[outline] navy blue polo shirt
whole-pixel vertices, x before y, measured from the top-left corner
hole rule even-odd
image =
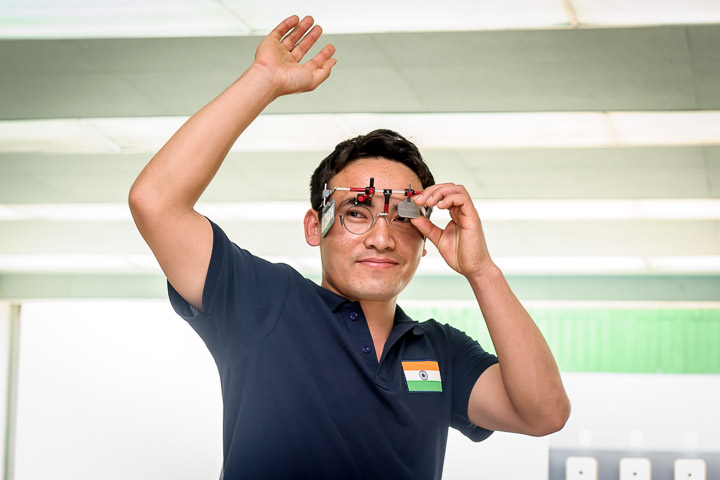
[[[212,354],[219,369],[223,399],[224,479],[254,478],[283,479],[439,479],[442,472],[448,429],[451,425],[476,442],[487,438],[492,432],[471,424],[467,417],[468,398],[479,375],[498,360],[460,330],[431,320],[419,323],[411,319],[397,306],[393,328],[379,363],[361,306],[312,282],[287,265],[268,263],[233,244],[219,227],[211,222],[214,235],[211,259],[203,293],[203,313],[196,310],[169,285],[170,299],[174,309],[198,332]]]

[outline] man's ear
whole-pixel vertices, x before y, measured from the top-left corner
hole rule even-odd
[[[306,212],[304,219],[304,230],[306,241],[310,246],[319,246],[321,237],[321,230],[320,221],[318,217],[318,211],[311,209]]]

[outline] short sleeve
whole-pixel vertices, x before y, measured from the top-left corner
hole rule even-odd
[[[473,424],[468,417],[468,408],[470,395],[477,380],[484,371],[492,365],[498,363],[497,357],[485,351],[480,344],[461,331],[449,326],[450,331],[451,349],[453,357],[453,393],[451,426],[456,429],[475,442],[486,440],[493,432]]]
[[[287,296],[288,282],[291,268],[283,264],[273,264],[255,256],[231,242],[223,230],[210,220],[213,232],[213,244],[210,262],[204,285],[202,297],[203,310],[199,311],[182,298],[168,281],[168,291],[171,304],[174,310],[191,325],[201,337],[217,361],[224,353],[224,345],[244,346],[260,340],[270,332],[274,326]]]

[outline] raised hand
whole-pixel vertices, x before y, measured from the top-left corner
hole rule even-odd
[[[430,186],[420,195],[411,198],[418,204],[448,210],[452,219],[444,229],[440,228],[424,217],[415,218],[411,220],[415,227],[437,247],[441,255],[451,268],[467,277],[481,275],[486,268],[495,266],[489,254],[479,216],[466,189],[463,186],[449,183]]]
[[[299,63],[320,37],[323,29],[318,25],[313,26],[314,19],[308,15],[300,21],[297,16],[291,16],[278,25],[258,46],[252,68],[263,70],[273,84],[276,96],[305,92],[313,90],[329,77],[332,68],[338,61],[332,57],[335,51],[334,45],[327,45],[314,57],[303,64]]]

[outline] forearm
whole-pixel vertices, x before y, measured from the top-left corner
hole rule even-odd
[[[509,399],[517,414],[529,425],[537,425],[540,430],[560,428],[565,422],[569,413],[569,401],[564,390],[556,362],[544,338],[532,319],[513,293],[500,269],[493,265],[478,276],[468,279],[472,287],[482,312],[498,357],[503,381]]]
[[[233,144],[239,136],[276,96],[271,77],[260,68],[251,67],[226,90],[190,118],[171,138],[153,158],[138,177],[131,191],[131,203],[141,203],[155,211],[191,210],[216,173]]]

